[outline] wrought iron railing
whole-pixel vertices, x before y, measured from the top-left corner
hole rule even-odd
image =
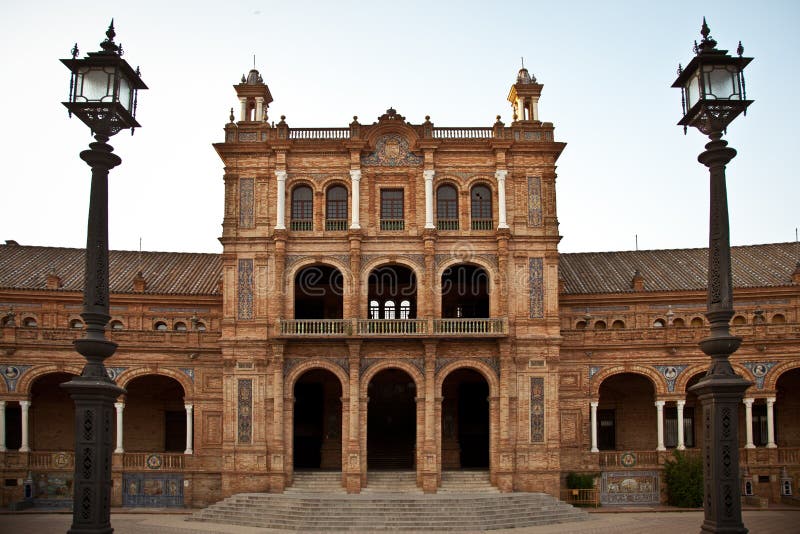
[[[400,231],[404,230],[404,220],[400,219],[380,219],[380,229],[386,231]]]
[[[325,227],[326,231],[346,231],[348,228],[348,221],[345,219],[326,219],[325,223]]]
[[[293,231],[313,231],[313,221],[309,219],[294,219],[296,220],[291,220],[290,225],[290,229]]]
[[[436,225],[438,230],[443,231],[450,231],[459,229],[459,219],[443,219],[439,218],[441,219],[437,219],[437,223]]]
[[[471,219],[471,230],[485,231],[492,230],[494,229],[493,219]]]

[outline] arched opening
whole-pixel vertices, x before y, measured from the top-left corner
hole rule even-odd
[[[186,414],[184,402],[185,393],[181,384],[173,378],[161,375],[146,375],[135,378],[125,386],[127,391],[124,412],[124,420],[123,447],[126,452],[184,452],[186,445]]]
[[[675,327],[680,328],[685,327],[685,321],[681,318],[674,318],[672,322],[672,326]]]
[[[651,381],[644,376],[632,373],[623,373],[607,377],[599,387],[599,401],[597,413],[598,445],[599,450],[654,450],[657,443],[657,433],[655,399],[655,392]]]
[[[293,464],[295,469],[341,469],[342,387],[338,378],[330,371],[323,369],[314,369],[306,372],[296,381],[294,389],[293,440]]]
[[[368,386],[367,443],[367,465],[369,469],[412,469],[414,465],[414,456],[416,440],[416,386],[414,380],[404,371],[393,368],[378,372],[372,379]]]
[[[612,329],[624,329],[625,325],[624,321],[620,320],[614,320],[612,324]]]
[[[658,318],[653,321],[652,327],[653,325],[653,328],[663,328],[667,325],[666,324],[665,320],[661,318]]]
[[[478,266],[467,264],[459,264],[447,268],[443,273],[441,278],[442,310],[442,318],[490,318],[489,280],[488,275],[484,269]]]
[[[771,323],[774,324],[784,324],[786,323],[786,319],[784,315],[782,314],[776,314],[772,316]]]
[[[578,321],[575,326],[575,329],[581,329],[579,330],[586,329],[587,324],[586,321],[580,320],[582,321]]]
[[[471,190],[471,226],[472,230],[492,230],[494,226],[492,216],[492,205],[491,190],[486,185],[475,185]]]
[[[30,448],[35,451],[73,451],[75,446],[74,435],[75,416],[74,402],[66,391],[60,385],[69,381],[75,376],[67,373],[50,373],[37,378],[32,385],[30,397],[31,401],[29,416]]]
[[[292,191],[291,200],[291,216],[290,228],[294,231],[309,231],[313,230],[313,193],[310,187],[303,185],[295,187]]]
[[[436,226],[438,230],[459,230],[458,204],[458,195],[455,187],[448,184],[440,186],[437,190],[437,219]]]
[[[602,320],[597,320],[594,324],[594,329],[597,330],[604,330],[608,327],[607,326],[606,322]]]
[[[741,315],[738,315],[733,318],[732,323],[733,325],[738,326],[747,324],[747,322],[745,317]]]
[[[341,272],[336,268],[325,265],[314,265],[302,269],[295,275],[294,292],[294,319],[341,319],[343,315],[343,305],[344,281]]]
[[[385,319],[416,318],[417,308],[417,285],[414,273],[410,268],[400,265],[387,265],[375,268],[370,273],[368,279],[368,299],[370,306],[370,318]],[[377,311],[378,317],[373,317],[373,310]],[[407,317],[401,317],[405,313]]]
[[[704,326],[704,322],[702,318],[698,317],[693,317],[690,323],[690,326],[695,328],[699,328]]]
[[[776,385],[776,401],[773,408],[775,425],[774,432],[775,442],[781,447],[800,447],[800,423],[797,416],[800,411],[800,367],[784,372],[778,379]]]
[[[477,468],[489,468],[490,423],[489,414],[489,385],[485,378],[475,370],[462,368],[454,371],[447,376],[442,385],[442,419],[441,423],[442,469]]]
[[[335,185],[328,188],[326,194],[326,215],[325,228],[329,231],[345,231],[348,227],[348,196],[347,189],[343,186],[339,185]]]

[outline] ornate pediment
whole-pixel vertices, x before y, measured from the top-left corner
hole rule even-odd
[[[407,139],[403,136],[396,133],[384,135],[378,138],[375,147],[375,151],[368,155],[361,158],[361,164],[364,166],[380,166],[387,167],[414,166],[423,164],[423,158],[412,153],[409,149],[409,144]]]

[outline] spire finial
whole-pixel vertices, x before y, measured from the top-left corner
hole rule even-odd
[[[736,50],[738,56],[741,58],[744,52],[744,49],[741,41],[739,41],[738,44],[738,46]]]
[[[104,54],[112,54],[121,55],[121,50],[119,46],[115,44],[113,40],[116,35],[114,27],[114,21],[112,17],[111,22],[106,32],[106,38],[100,45],[102,49]]]
[[[521,68],[525,69],[524,62],[524,57],[521,56]]]
[[[256,56],[254,53],[253,58],[253,67],[255,70],[256,66]]]
[[[705,17],[703,17],[703,23],[701,29],[701,34],[703,38],[699,45],[696,45],[696,53],[700,54],[705,52],[715,50],[717,43],[710,35],[710,30],[707,24]]]

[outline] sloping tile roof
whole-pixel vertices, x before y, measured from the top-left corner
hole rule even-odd
[[[218,295],[218,282],[221,271],[221,256],[216,254],[157,252],[109,251],[109,284],[111,293],[133,293],[133,280],[137,272],[142,271],[147,284],[146,294]],[[0,288],[29,289],[43,290],[49,273],[53,272],[60,277],[63,285],[60,291],[83,291],[84,249],[30,246],[6,244],[0,246]]]
[[[564,293],[569,294],[623,293],[632,292],[631,283],[635,271],[639,270],[643,277],[646,291],[704,290],[707,286],[707,249],[683,249],[560,254],[560,276],[564,283]],[[734,287],[744,288],[785,286],[791,285],[792,275],[798,263],[798,249],[795,243],[770,244],[732,247],[732,270]]]

